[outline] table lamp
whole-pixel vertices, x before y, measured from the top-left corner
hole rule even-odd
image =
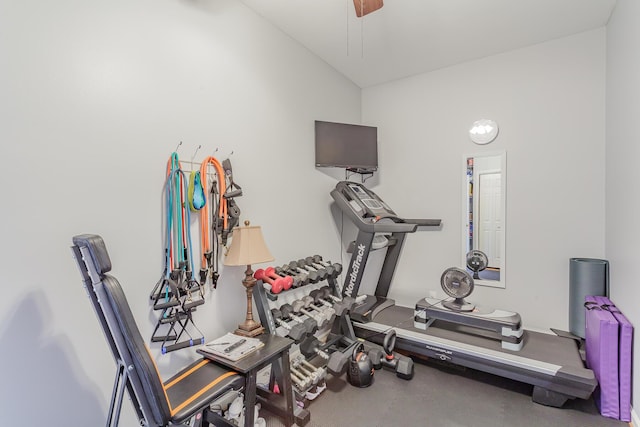
[[[238,325],[238,329],[234,333],[238,335],[253,337],[264,332],[264,327],[253,319],[252,308],[252,296],[253,288],[256,284],[256,280],[253,276],[254,273],[251,268],[251,264],[263,263],[275,260],[265,245],[260,226],[250,226],[249,221],[245,221],[244,227],[237,227],[233,229],[231,246],[224,261],[225,266],[246,266],[245,277],[242,283],[246,290],[247,305],[246,312],[246,318],[244,322]]]

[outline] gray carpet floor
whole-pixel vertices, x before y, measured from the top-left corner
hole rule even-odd
[[[352,386],[346,382],[346,376],[336,378],[329,376],[327,380],[327,389],[307,406],[311,416],[308,427],[376,427],[380,426],[478,427],[627,427],[627,423],[601,417],[592,399],[586,400],[577,399],[568,401],[563,408],[551,408],[531,402],[532,386],[470,369],[443,366],[416,361],[414,378],[409,381],[398,379],[392,371],[380,370],[375,372],[374,382],[370,387],[361,389]],[[278,418],[263,410],[259,416],[266,418],[268,427],[278,427],[284,425]]]

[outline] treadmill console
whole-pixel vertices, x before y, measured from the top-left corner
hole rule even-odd
[[[351,209],[364,218],[368,217],[373,218],[393,218],[397,221],[401,221],[393,210],[373,192],[360,183],[346,181],[342,181],[337,184],[336,188],[349,203]]]
[[[341,209],[361,231],[375,233],[412,233],[420,226],[440,226],[441,219],[411,219],[401,218],[381,199],[373,192],[360,183],[349,181],[342,181],[337,183],[335,189],[331,191],[331,195]]]

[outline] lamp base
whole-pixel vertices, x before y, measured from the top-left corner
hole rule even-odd
[[[244,322],[238,325],[238,329],[233,334],[249,337],[254,337],[263,333],[264,333],[265,329],[261,324],[253,319],[252,308],[252,297],[253,289],[256,283],[256,279],[253,276],[253,272],[250,265],[247,265],[247,269],[245,272],[245,278],[242,282],[246,290],[247,305],[246,308],[246,318]]]
[[[245,323],[238,325],[238,328],[234,332],[234,334],[247,337],[254,337],[262,334],[266,330],[263,326],[258,323],[254,322],[254,325],[248,325]]]

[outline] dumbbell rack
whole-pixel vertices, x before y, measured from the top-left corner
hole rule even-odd
[[[335,274],[322,281],[284,290],[276,294],[269,291],[259,279],[254,287],[254,300],[260,320],[267,333],[284,336],[289,332],[283,327],[277,324],[272,314],[272,309],[279,309],[285,304],[301,299],[316,290],[328,286],[332,295],[340,295]],[[356,340],[350,318],[346,315],[335,317],[332,323],[320,328],[314,333],[314,337],[323,343],[318,349],[328,353],[351,346]],[[310,395],[314,398],[322,391],[318,387],[316,393],[311,390],[318,384],[311,384],[306,387],[301,386],[299,382],[293,381],[295,392],[300,401],[307,399],[311,400]],[[327,361],[318,356],[299,363],[309,363],[318,368],[326,371]],[[298,345],[294,344],[291,353],[295,355]],[[304,355],[300,352],[298,358],[304,358]],[[297,357],[292,357],[293,362]]]

